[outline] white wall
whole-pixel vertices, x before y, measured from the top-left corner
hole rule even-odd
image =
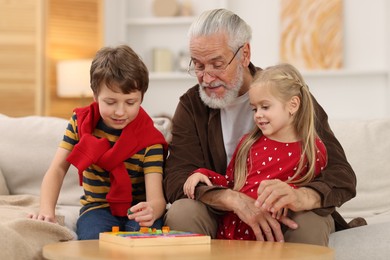
[[[344,0],[344,70],[337,73],[321,73],[311,72],[303,73],[312,92],[327,112],[330,118],[356,118],[360,119],[367,118],[373,118],[390,117],[390,68],[389,64],[390,58],[389,52],[390,44],[390,19],[386,18],[390,13],[390,4],[385,0]],[[257,65],[264,67],[277,63],[279,58],[278,54],[279,40],[279,1],[265,0],[243,0],[239,1],[229,0],[228,6],[250,24],[253,30],[252,49],[252,61]]]
[[[345,46],[345,67],[348,69],[362,69],[366,70],[379,69],[383,70],[387,65],[386,48],[387,34],[386,21],[386,13],[390,15],[386,0],[344,0]],[[233,10],[251,25],[253,30],[252,50],[253,54],[253,62],[263,67],[278,62],[279,32],[279,1],[271,0],[228,0],[229,9]]]
[[[344,69],[334,72],[302,72],[312,92],[320,103],[325,109],[331,119],[355,118],[360,119],[390,117],[390,35],[390,4],[385,0],[344,0]],[[226,0],[227,7],[238,14],[251,25],[253,31],[252,50],[252,60],[255,65],[264,67],[278,63],[279,31],[279,1],[273,0]],[[180,95],[191,86],[193,80],[188,79],[163,82],[164,88],[160,86],[161,80],[156,81],[152,79],[150,87],[146,95],[144,106],[147,111],[152,114],[173,114]],[[120,35],[117,18],[118,8],[113,1],[106,0],[106,44],[111,45],[119,43]],[[186,37],[186,35],[178,35],[178,37]]]

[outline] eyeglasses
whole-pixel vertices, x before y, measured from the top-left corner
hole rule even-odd
[[[229,62],[225,65],[225,64],[218,66],[214,64],[212,66],[214,67],[211,69],[206,71],[205,69],[205,65],[203,64],[195,64],[191,58],[187,71],[191,76],[198,77],[203,77],[205,73],[206,73],[213,77],[220,75],[225,71],[232,62],[240,50],[240,49],[244,47],[244,44],[237,49],[237,50],[234,54],[234,55]]]

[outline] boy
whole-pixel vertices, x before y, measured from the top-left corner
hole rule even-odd
[[[162,216],[165,211],[166,202],[163,195],[162,182],[163,165],[167,147],[164,137],[154,126],[152,120],[141,107],[144,94],[149,86],[148,71],[145,65],[135,52],[129,46],[122,45],[115,48],[105,47],[98,51],[92,62],[90,73],[91,79],[91,86],[94,96],[94,101],[90,106],[75,109],[67,128],[64,137],[42,182],[40,210],[38,214],[30,214],[30,218],[56,223],[55,208],[64,177],[72,163],[79,171],[80,183],[84,189],[84,194],[80,201],[82,206],[77,224],[77,231],[78,239],[98,239],[100,232],[111,231],[112,226],[119,226],[121,230],[130,231],[138,230],[140,226],[150,226],[161,229],[162,223]]]

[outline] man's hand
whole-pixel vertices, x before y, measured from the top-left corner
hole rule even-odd
[[[275,219],[269,212],[261,208],[255,207],[254,203],[255,200],[241,193],[240,192],[239,204],[238,202],[239,207],[234,210],[235,214],[243,221],[251,227],[258,241],[274,241],[283,242],[284,238],[279,221],[284,224],[290,228],[294,229],[297,228],[297,224],[286,216],[281,216],[279,220]]]
[[[216,190],[205,193],[200,200],[206,204],[217,209],[228,211],[232,211],[243,221],[252,228],[257,240],[262,241],[284,241],[284,237],[282,232],[280,222],[292,229],[297,229],[297,224],[286,216],[281,216],[279,220],[273,218],[271,214],[262,208],[256,207],[255,202],[256,200],[242,193],[228,189],[224,189],[222,190]]]
[[[275,213],[284,208],[287,208],[293,211],[297,212],[305,210],[309,210],[321,207],[321,199],[319,194],[315,191],[311,189],[303,187],[295,189],[286,183],[282,181],[274,179],[276,180],[265,180],[260,183],[258,190],[258,197],[255,204],[257,208],[261,208],[272,213]]]

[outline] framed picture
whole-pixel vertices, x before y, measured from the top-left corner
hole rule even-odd
[[[281,62],[289,62],[301,69],[340,69],[343,65],[343,4],[342,0],[281,0],[281,12],[280,17],[281,27],[280,50],[280,56]]]

